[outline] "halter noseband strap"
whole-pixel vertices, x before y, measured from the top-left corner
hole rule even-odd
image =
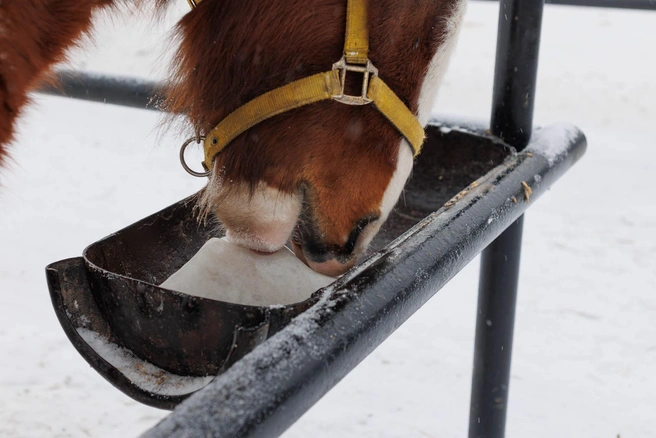
[[[204,141],[204,166],[208,172],[194,175],[208,175],[214,159],[232,140],[248,129],[269,118],[287,111],[316,102],[331,99],[349,105],[365,105],[371,103],[393,124],[413,148],[415,156],[419,153],[425,137],[424,129],[415,116],[378,75],[378,71],[368,58],[367,0],[348,0],[344,56],[334,64],[331,71],[319,73],[293,82],[268,92],[248,102],[230,114],[208,133]],[[362,93],[358,96],[347,95],[344,91],[347,71],[363,73]],[[194,8],[201,0],[188,0]]]

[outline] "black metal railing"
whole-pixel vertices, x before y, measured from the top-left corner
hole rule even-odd
[[[651,10],[656,10],[656,0],[545,0],[546,4],[575,6],[592,7],[613,8],[628,9]],[[481,1],[499,1],[497,0],[478,0]]]
[[[161,108],[162,96],[156,91],[162,89],[162,84],[152,81],[128,77],[95,74],[91,74],[79,71],[62,70],[57,72],[58,83],[45,85],[37,91],[42,93],[98,102],[155,110],[164,110]],[[644,10],[656,10],[656,0],[544,0],[544,4],[595,7]],[[500,1],[498,0],[477,0],[481,1]]]
[[[505,429],[511,363],[515,312],[524,217],[522,216],[482,252],[477,315],[473,376],[470,411],[469,437],[504,437]],[[519,150],[523,150],[530,140],[533,130],[533,117],[544,0],[501,0],[498,29],[491,123],[491,132]]]
[[[162,99],[158,91],[162,89],[162,85],[154,81],[138,78],[88,73],[79,71],[61,70],[55,73],[57,81],[46,84],[36,91],[40,93],[90,101],[109,104],[154,110],[163,110],[160,106]]]
[[[523,182],[539,174],[543,181],[554,182],[585,150],[585,140],[579,135],[557,164],[527,159],[521,153],[507,164],[507,172],[495,176],[495,193],[475,197],[463,208],[444,211],[424,224],[423,228],[406,236],[402,243],[409,251],[393,254],[393,250],[384,250],[353,273],[348,273],[335,284],[329,296],[217,378],[203,390],[193,395],[164,420],[146,433],[146,437],[184,436],[251,437],[278,436],[324,395],[483,249],[477,319],[469,437],[504,437],[522,233],[523,213],[528,204],[508,204],[508,199],[519,197]],[[543,0],[501,0],[501,10],[521,19],[509,20],[500,12],[491,130],[493,134],[520,152],[531,139]],[[60,72],[60,86],[43,88],[41,92],[107,103],[159,110],[158,83],[70,72]],[[656,0],[553,0],[546,3],[649,9],[656,9]],[[496,228],[483,225],[491,212],[498,216]],[[535,196],[548,189],[549,183],[535,188]],[[470,218],[483,221],[477,229]],[[418,268],[426,274],[417,278]]]

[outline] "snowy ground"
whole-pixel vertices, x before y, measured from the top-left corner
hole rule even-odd
[[[572,8],[551,6],[546,8],[536,111],[537,121],[567,120],[578,124],[588,134],[589,148],[584,159],[529,211],[525,225],[525,241],[517,317],[508,424],[509,437],[656,437],[656,204],[651,183],[656,172],[656,90],[655,13]],[[135,437],[167,413],[139,405],[110,386],[88,366],[67,341],[50,307],[44,273],[46,263],[80,254],[85,245],[197,190],[200,182],[183,174],[175,158],[181,137],[157,131],[157,113],[40,96],[21,122],[21,133],[12,152],[16,162],[2,172],[0,206],[0,437]],[[478,266],[475,261],[287,432],[284,437],[466,437]],[[491,3],[472,3],[456,54],[435,111],[489,117],[497,6]],[[151,69],[162,48],[157,36],[165,32],[167,26],[118,19],[113,26],[102,25],[94,51],[74,54],[73,65],[96,71],[159,76],[164,69]]]

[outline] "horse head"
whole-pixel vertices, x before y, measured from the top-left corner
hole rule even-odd
[[[210,179],[200,198],[202,212],[214,215],[225,228],[228,239],[234,243],[259,251],[274,252],[290,241],[297,256],[315,270],[328,275],[338,275],[351,267],[378,231],[399,198],[412,169],[413,149],[390,122],[371,105],[353,106],[327,100],[286,112],[259,123],[234,139],[212,162]],[[239,0],[202,0],[178,25],[181,40],[168,98],[171,111],[187,114],[198,136],[205,135],[229,114],[244,104],[266,92],[311,75],[329,70],[342,57],[346,18],[346,0],[270,0],[266,2],[247,2]],[[380,0],[370,2],[368,14],[369,58],[379,71],[380,76],[422,123],[426,125],[438,87],[454,45],[465,7],[465,0]],[[357,95],[362,79],[347,77],[346,87]]]

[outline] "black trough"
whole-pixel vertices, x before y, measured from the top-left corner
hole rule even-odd
[[[186,262],[212,234],[212,227],[199,224],[194,213],[194,198],[189,198],[89,246],[82,257],[56,262],[46,268],[53,304],[67,335],[80,354],[113,385],[137,400],[153,406],[169,409],[213,379],[202,377],[216,375],[238,362],[198,397],[213,397],[212,405],[222,417],[223,436],[248,435],[242,427],[259,425],[272,411],[274,404],[285,404],[286,422],[270,417],[264,430],[273,435],[302,413],[300,407],[318,399],[517,218],[541,194],[584,153],[585,137],[573,126],[557,125],[538,130],[528,148],[519,153],[480,127],[464,121],[434,121],[428,129],[428,140],[418,160],[404,197],[373,244],[374,253],[360,265],[304,303],[279,309],[241,306],[179,294],[157,286]],[[246,395],[236,387],[258,389],[256,415],[262,418],[223,418]],[[113,365],[106,352],[107,345],[127,351],[142,378]],[[263,344],[252,355],[237,361],[258,344]],[[197,431],[209,426],[198,420]],[[285,329],[292,318],[309,308]],[[153,364],[162,371],[148,371]],[[290,379],[273,378],[284,374]],[[99,339],[106,344],[99,350]],[[176,383],[186,377],[187,384]],[[281,330],[280,335],[264,341]],[[288,416],[296,408],[298,415]]]

